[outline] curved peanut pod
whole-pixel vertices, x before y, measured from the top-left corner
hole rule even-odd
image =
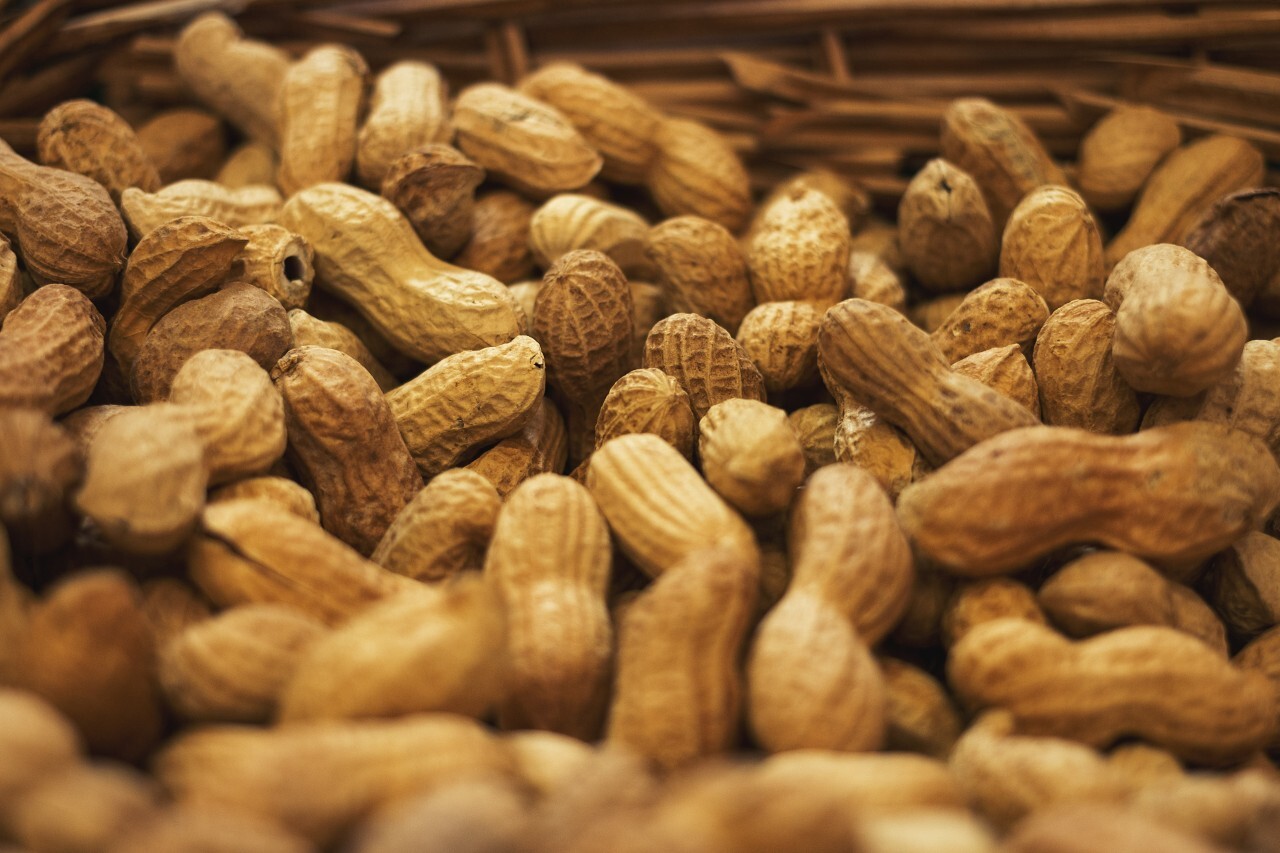
[[[825,374],[886,421],[904,431],[930,463],[940,465],[977,443],[1003,431],[1032,425],[1039,421],[1027,408],[973,379],[954,372],[939,347],[925,333],[892,308],[860,299],[849,299],[828,310],[819,329],[819,357]]]
[[[569,478],[546,473],[525,481],[512,492],[499,515],[485,565],[485,573],[496,589],[507,613],[507,697],[500,712],[505,727],[546,729],[590,740],[599,732],[607,702],[612,651],[612,627],[606,602],[611,565],[609,531],[589,491]]]
[[[263,185],[249,185],[234,189],[212,181],[197,179],[188,179],[169,184],[153,194],[131,187],[121,193],[120,208],[131,237],[137,241],[173,218],[192,215],[206,216],[233,227],[272,223],[281,215],[281,196],[274,187]]]
[[[465,469],[450,469],[434,477],[396,516],[377,545],[370,559],[390,571],[428,583],[443,580],[467,570],[480,571],[502,501],[493,485],[478,473]]]
[[[306,187],[325,182],[345,180],[355,163],[357,124],[363,105],[367,64],[357,51],[347,46],[321,44],[290,65],[284,75],[279,93],[280,164],[277,181],[284,194],[291,195]]]
[[[1249,435],[1213,424],[1183,423],[1122,437],[1103,436],[1071,428],[1037,427],[1011,431],[984,442],[903,491],[898,503],[899,519],[918,556],[958,575],[977,577],[1004,573],[1021,568],[1065,545],[1097,542],[1158,563],[1178,565],[1202,560],[1225,547],[1268,517],[1280,495],[1280,469],[1264,443]]]
[[[1273,687],[1264,675],[1235,668],[1201,641],[1171,628],[1152,626],[1128,627],[1076,644],[1048,628],[1024,620],[1000,619],[975,627],[951,649],[947,677],[961,699],[972,707],[998,707],[1011,712],[1021,733],[1064,737],[1102,748],[1125,736],[1137,736],[1189,760],[1207,763],[1231,763],[1267,745],[1277,726]]]
[[[628,607],[620,625],[615,688],[606,741],[627,747],[668,769],[729,749],[737,738],[742,688],[738,662],[758,590],[758,559],[733,548],[714,548],[692,553],[669,570]]]
[[[83,404],[89,397],[101,373],[104,360],[105,321],[89,299],[72,287],[55,284],[39,288],[7,316],[0,331],[0,405],[38,408],[54,415],[63,414]]]
[[[519,334],[522,322],[517,304],[500,282],[486,275],[450,265],[434,257],[422,245],[409,222],[386,199],[344,184],[320,184],[299,192],[286,203],[280,223],[310,241],[315,251],[315,268],[326,287],[353,304],[369,322],[403,352],[430,363],[459,352],[508,342]]]

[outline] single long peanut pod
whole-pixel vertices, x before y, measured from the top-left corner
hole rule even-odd
[[[597,449],[618,436],[639,433],[653,433],[667,441],[689,460],[692,456],[697,424],[687,394],[676,380],[661,370],[654,368],[643,368],[631,371],[618,379],[610,389],[601,406],[595,430]]]
[[[392,163],[413,149],[423,145],[448,142],[452,134],[447,111],[447,85],[436,67],[428,63],[413,61],[402,61],[390,65],[377,76],[370,101],[368,115],[360,129],[357,144],[357,172],[360,182],[372,191],[378,189]]]
[[[658,279],[673,310],[680,313],[698,314],[711,319],[733,333],[755,303],[746,259],[742,249],[730,231],[720,224],[698,216],[686,215],[671,218],[649,229],[645,249],[648,259],[658,267]]]
[[[584,187],[600,170],[603,162],[600,156],[557,109],[497,83],[479,83],[464,89],[455,101],[453,115],[457,146],[494,176],[521,192],[539,198]]]
[[[737,509],[749,516],[766,516],[786,509],[803,479],[805,467],[803,451],[782,410],[757,401],[733,399],[714,405],[699,423],[699,455],[707,482]]]
[[[568,457],[568,435],[564,421],[554,403],[544,397],[535,408],[534,414],[519,432],[500,441],[467,465],[468,469],[481,475],[493,485],[500,497],[505,498],[520,482],[542,473],[563,473]]]
[[[977,381],[953,372],[941,351],[928,335],[890,307],[852,298],[828,310],[819,331],[819,358],[828,376],[887,421],[902,430],[931,464],[942,464],[978,442],[1004,431],[1037,423],[1035,416],[1022,406]]]
[[[345,180],[355,163],[357,123],[363,108],[368,67],[358,52],[347,46],[321,45],[290,65],[281,84],[277,110],[280,121],[280,168],[276,179],[286,197],[315,184]]]
[[[83,404],[89,397],[101,373],[104,360],[105,322],[95,307],[80,291],[68,286],[54,284],[39,288],[7,315],[0,330],[0,405],[38,408],[52,415],[63,414]]]
[[[303,657],[280,698],[279,720],[286,725],[307,720],[397,716],[436,711],[481,718],[502,696],[505,634],[503,608],[484,578],[473,573],[457,577],[447,584],[409,588],[374,605],[315,643]]]
[[[385,396],[405,442],[423,475],[429,478],[454,465],[470,450],[518,432],[532,416],[543,395],[546,377],[543,353],[535,340],[523,335],[508,343],[448,357]]]
[[[126,376],[150,329],[167,313],[181,303],[210,293],[226,280],[235,258],[248,243],[248,238],[229,226],[205,216],[182,216],[161,225],[142,238],[132,252],[126,265],[120,288],[121,304],[112,322],[108,345],[112,354]]]
[[[138,241],[166,222],[181,216],[206,216],[232,227],[273,223],[281,216],[281,195],[273,186],[255,184],[233,189],[212,181],[189,179],[168,185],[153,193],[147,193],[137,188],[128,188],[121,193],[120,208],[131,237]]]
[[[791,300],[812,300],[820,304],[830,304],[845,298],[848,286],[847,275],[850,241],[847,221],[835,203],[825,194],[816,190],[797,187],[768,205],[755,223],[747,240],[746,253],[753,291],[757,303]]]
[[[750,528],[708,485],[680,453],[657,435],[647,433],[617,437],[595,450],[587,474],[587,484],[625,554],[650,576],[659,576],[700,548],[720,544],[753,553],[757,550]]]
[[[1223,135],[1212,135],[1187,144],[1168,155],[1148,179],[1126,225],[1106,246],[1105,257],[1109,265],[1115,265],[1127,254],[1144,246],[1161,243],[1180,243],[1217,200],[1239,190],[1258,186],[1262,179],[1264,164],[1262,153],[1245,140]]]
[[[124,189],[135,186],[147,192],[153,192],[161,186],[159,174],[129,124],[109,108],[85,99],[76,99],[63,102],[47,113],[41,121],[37,136],[37,147],[41,162],[46,165],[85,175],[103,185],[116,200]]]
[[[625,746],[668,770],[729,749],[737,738],[742,690],[738,661],[755,601],[758,579],[758,559],[736,548],[713,548],[691,551],[629,606],[620,626],[614,699],[610,710],[606,742]]]
[[[606,602],[611,565],[609,531],[589,491],[571,479],[547,473],[525,481],[510,494],[499,515],[483,570],[504,605],[507,621],[506,694],[499,713],[504,727],[546,729],[592,741],[601,728],[608,698],[612,651],[612,627]]]
[[[695,215],[710,220],[736,233],[746,225],[751,212],[751,189],[749,176],[739,156],[723,136],[708,126],[692,120],[668,118],[660,123],[655,141],[659,153],[651,163],[645,181],[658,206],[666,216]]]
[[[1014,430],[984,442],[905,490],[898,502],[899,518],[919,556],[962,576],[986,576],[1018,569],[1064,545],[1096,541],[1158,563],[1176,565],[1199,561],[1223,548],[1268,517],[1280,494],[1280,468],[1261,440],[1220,426],[1193,422],[1154,429],[1123,437],[1104,436],[1071,428],[1037,427]]]
[[[1111,352],[1117,368],[1134,390],[1183,397],[1199,393],[1228,374],[1238,362],[1248,335],[1246,319],[1240,306],[1206,262],[1186,249],[1170,244],[1154,244],[1132,251],[1116,264],[1108,278],[1103,299],[1117,313]]]
[[[375,357],[361,338],[353,331],[341,323],[319,319],[299,307],[288,311],[289,324],[293,333],[295,346],[318,346],[338,351],[357,361],[373,378],[384,393],[397,386],[400,382]]]
[[[397,514],[422,487],[422,478],[400,432],[393,411],[372,376],[353,359],[335,350],[308,346],[291,349],[272,369],[272,378],[283,400],[291,458],[316,498],[323,527],[363,554],[371,553]]]
[[[974,177],[985,196],[999,234],[1010,214],[1024,195],[1036,187],[1047,184],[1065,185],[1067,181],[1061,169],[1055,164],[1031,129],[1016,115],[983,98],[963,98],[952,102],[943,118],[941,149],[945,158]]]
[[[397,515],[378,544],[370,559],[392,572],[425,582],[441,581],[467,570],[477,571],[482,569],[502,501],[492,484],[479,474],[465,469],[450,469],[433,478]]]
[[[174,50],[174,62],[179,75],[197,96],[254,140],[275,149],[278,142],[278,96],[289,62],[288,55],[273,45],[245,38],[234,22],[221,12],[211,12],[200,16],[182,30]]]
[[[1019,732],[1068,738],[1101,748],[1128,734],[1137,736],[1188,759],[1208,763],[1230,763],[1267,744],[1276,729],[1273,687],[1263,675],[1234,668],[1199,640],[1174,629],[1158,626],[1129,627],[1074,643],[1048,628],[1018,619],[1001,619],[976,627],[951,650],[947,677],[961,699],[972,707],[997,707],[1011,711]]]
[[[1025,281],[1039,293],[1052,311],[1075,299],[1096,299],[1101,295],[1105,274],[1102,245],[1098,226],[1081,196],[1066,187],[1049,185],[1037,188],[1026,195],[1011,214],[1001,239],[999,276]]]
[[[966,290],[988,278],[995,269],[999,251],[998,234],[982,190],[970,174],[941,158],[931,161],[913,178],[903,194],[898,211],[898,240],[904,261],[917,281],[930,292]]]
[[[572,63],[556,62],[541,68],[523,78],[519,86],[520,91],[559,110],[603,159],[602,178],[625,184],[643,184],[647,169],[657,153],[656,138],[662,116],[642,98],[615,82]]]
[[[204,445],[187,414],[176,404],[157,404],[128,410],[112,418],[98,430],[89,448],[84,484],[76,497],[77,510],[93,521],[105,539],[126,552],[145,555],[166,553],[183,544],[194,530],[204,502],[208,477],[204,455]]]
[[[424,248],[407,220],[386,200],[353,187],[325,183],[300,192],[290,199],[281,215],[281,224],[310,241],[315,251],[315,267],[326,288],[353,304],[356,309],[400,350],[429,363],[462,351],[505,343],[518,335],[522,324],[517,305],[503,285],[488,276],[443,263]]]
[[[17,155],[9,145],[0,140],[0,231],[15,242],[17,251],[28,273],[37,284],[57,283],[72,286],[90,298],[98,298],[110,293],[126,258],[128,234],[123,228],[125,224],[106,190],[92,178],[59,169],[38,166]]]
[[[688,394],[696,416],[702,418],[712,406],[727,399],[740,398],[763,401],[766,396],[763,379],[743,348],[726,330],[707,318],[691,314],[673,314],[656,323],[650,331],[645,343],[643,367],[661,369],[677,380]]]
[[[199,722],[265,723],[274,716],[279,697],[307,650],[328,632],[322,623],[290,607],[273,604],[250,604],[235,607],[189,627],[161,649],[158,672],[160,684],[171,707],[184,719]]]
[[[1141,412],[1138,396],[1116,369],[1112,351],[1115,317],[1106,304],[1094,298],[1070,302],[1054,311],[1038,332],[1033,352],[1033,362],[1043,418],[1046,424],[1079,428],[1099,433],[1124,434],[1135,431]]]
[[[514,760],[504,744],[473,720],[446,714],[423,714],[387,721],[328,721],[273,728],[222,726],[191,730],[169,742],[154,762],[156,776],[177,799],[223,806],[278,823],[324,847],[376,809],[400,797],[483,777],[511,778],[515,773]]]
[[[306,239],[278,225],[267,224],[242,226],[239,234],[248,241],[235,260],[230,276],[232,280],[243,281],[263,289],[277,299],[287,309],[301,308],[307,303],[315,273],[313,265],[314,251]]]
[[[371,603],[405,588],[410,582],[375,565],[315,524],[269,502],[253,499],[236,499],[207,506],[201,518],[201,528],[189,551],[190,578],[211,601],[224,607],[257,602],[285,604],[331,625],[339,624]]]

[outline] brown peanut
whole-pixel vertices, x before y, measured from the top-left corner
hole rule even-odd
[[[531,477],[544,473],[559,473],[564,471],[568,456],[568,435],[563,418],[554,403],[544,397],[536,406],[533,414],[520,431],[498,442],[467,465],[468,469],[480,474],[492,483],[500,497],[505,498],[518,484]]]
[[[1276,625],[1280,620],[1280,540],[1252,530],[1215,557],[1200,582],[1200,588],[1219,614],[1234,637],[1249,640]]]
[[[158,113],[137,128],[137,141],[158,172],[161,185],[191,178],[213,179],[226,158],[226,142],[223,125],[217,116],[203,110],[192,108],[174,108]]]
[[[83,475],[84,461],[75,440],[46,414],[34,409],[0,407],[0,445],[6,449],[0,457],[0,525],[11,532],[14,548],[31,553],[46,553],[64,544],[72,531],[72,518],[69,512],[71,496]]]
[[[1039,330],[1049,316],[1050,311],[1044,299],[1029,284],[1010,278],[996,278],[971,291],[930,336],[950,364],[973,354],[996,347],[1017,344],[1029,351]]]
[[[1128,206],[1137,196],[1161,160],[1181,143],[1182,135],[1178,124],[1168,115],[1152,107],[1141,105],[1124,105],[1112,110],[1093,126],[1081,141],[1079,153],[1078,182],[1082,194],[1092,206],[1102,211],[1118,210]]]
[[[5,405],[35,407],[54,415],[68,412],[87,400],[103,368],[105,325],[97,310],[79,291],[63,285],[47,285],[40,288],[6,317],[0,332],[0,399]]]
[[[673,310],[677,312],[699,314],[709,318],[730,331],[735,331],[754,303],[746,257],[735,238],[723,225],[697,216],[677,216],[655,226],[649,231],[645,247],[647,257],[658,268],[658,279]]]
[[[37,148],[42,164],[84,175],[96,181],[108,190],[116,202],[124,189],[135,186],[147,192],[155,192],[161,184],[157,169],[145,152],[133,130],[125,120],[108,108],[89,100],[77,99],[64,102],[48,112],[41,121],[37,137]]]
[[[768,392],[777,393],[811,384],[818,378],[817,363],[817,340],[822,311],[811,302],[799,301],[761,302],[742,319],[736,338],[758,369]]]
[[[314,252],[307,240],[277,225],[244,225],[239,232],[248,241],[235,260],[229,278],[257,286],[276,298],[287,309],[301,308],[307,303],[315,273],[313,265]]]
[[[650,331],[645,344],[643,367],[661,369],[677,380],[688,394],[696,416],[702,418],[712,406],[727,399],[739,398],[763,401],[765,397],[763,378],[742,347],[721,327],[711,320],[691,314],[673,314],[656,323]]]
[[[667,216],[696,215],[721,225],[733,233],[745,227],[750,214],[751,201],[749,177],[738,155],[719,133],[696,121],[669,118],[660,123],[654,140],[659,152],[650,165],[645,181],[658,206]]]
[[[805,465],[803,451],[782,410],[754,400],[732,399],[713,405],[699,423],[699,455],[707,482],[730,504],[747,516],[764,516],[785,510],[804,477]]]
[[[968,289],[988,278],[995,269],[999,249],[996,228],[980,187],[968,173],[943,159],[933,159],[915,176],[904,192],[899,207],[898,241],[906,265],[920,285],[932,292]]]
[[[274,187],[254,184],[232,189],[212,181],[189,179],[167,185],[156,192],[149,194],[133,186],[121,192],[120,208],[130,236],[137,241],[165,223],[177,217],[193,215],[206,216],[233,227],[273,223],[280,217],[282,198]]]
[[[623,375],[611,387],[600,408],[595,431],[597,449],[618,436],[639,433],[653,433],[664,439],[691,460],[697,426],[688,395],[674,378],[657,368],[641,368]]]
[[[436,476],[399,512],[379,542],[370,559],[375,563],[397,574],[426,582],[440,581],[467,570],[479,571],[482,567],[502,502],[492,484],[479,474],[469,470],[450,469]]]
[[[1098,225],[1081,197],[1065,186],[1041,186],[1028,193],[1011,213],[1001,241],[999,268],[1000,276],[1024,281],[1039,293],[1052,311],[1075,299],[1095,299],[1101,296],[1105,274],[1102,245]]]
[[[452,147],[442,144],[431,144],[408,150],[388,166],[380,186],[381,195],[391,201],[408,220],[423,243],[432,254],[442,258],[454,257],[470,238],[473,230],[475,191],[485,177],[484,170]]]
[[[748,237],[745,250],[753,292],[758,303],[789,300],[812,300],[821,305],[829,305],[846,297],[850,241],[847,221],[835,203],[825,194],[816,190],[796,188],[763,208]]]
[[[1094,299],[1073,301],[1055,310],[1040,329],[1033,350],[1033,364],[1044,422],[1051,425],[1081,428],[1093,432],[1119,435],[1135,431],[1141,411],[1137,395],[1120,374],[1112,357],[1115,317],[1106,304]]]
[[[1246,308],[1253,306],[1256,300],[1261,303],[1257,307],[1264,313],[1273,314],[1278,278],[1280,274],[1280,251],[1269,237],[1280,224],[1280,190],[1272,188],[1242,190],[1219,199],[1187,235],[1183,243],[1190,251],[1203,258],[1218,274],[1230,293]]]
[[[370,374],[384,394],[400,383],[382,363],[378,361],[361,338],[348,327],[338,322],[322,320],[297,307],[287,312],[295,347],[311,346],[322,347],[340,352],[352,358]]]
[[[976,352],[952,364],[952,371],[977,380],[1023,405],[1039,419],[1041,415],[1039,392],[1034,373],[1023,352],[1023,348],[1016,343]]]
[[[513,284],[532,275],[534,271],[533,258],[528,239],[531,219],[536,207],[516,193],[503,189],[480,194],[475,203],[470,239],[453,259],[458,266],[490,275],[506,284]]]

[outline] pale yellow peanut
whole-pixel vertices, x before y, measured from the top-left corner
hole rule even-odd
[[[1099,228],[1083,199],[1065,186],[1041,186],[1027,194],[1012,211],[1000,243],[999,276],[1025,281],[1042,296],[1052,311],[1075,299],[1095,299],[1101,296],[1105,272]]]
[[[196,179],[187,179],[170,184],[153,193],[147,193],[137,188],[128,188],[122,192],[120,206],[130,237],[139,240],[170,220],[182,216],[195,215],[206,216],[232,227],[273,223],[280,217],[282,200],[280,193],[272,186],[257,184],[248,185],[233,189],[211,181]]]
[[[352,48],[340,45],[321,45],[288,66],[281,83],[278,106],[280,166],[276,180],[286,196],[316,184],[345,180],[353,168],[356,156],[357,123],[364,105],[368,67],[362,56]]]
[[[846,297],[850,239],[847,221],[833,201],[820,191],[795,188],[769,205],[754,224],[746,244],[746,257],[755,298],[758,303],[789,300],[812,300],[820,304],[831,304]]]
[[[563,193],[551,198],[535,211],[530,222],[530,246],[536,261],[544,268],[549,267],[570,251],[585,249],[598,251],[608,256],[625,272],[631,275],[647,270],[648,262],[645,256],[645,243],[649,228],[648,221],[630,209],[581,194]]]
[[[648,258],[658,269],[658,278],[673,311],[701,314],[734,332],[754,303],[747,263],[742,249],[729,230],[722,225],[702,217],[687,215],[670,218],[650,229],[645,247]]]
[[[764,516],[786,509],[804,476],[805,464],[803,451],[782,410],[754,400],[731,399],[712,406],[699,423],[699,456],[707,482],[729,503],[748,516]]]
[[[371,190],[379,188],[391,164],[401,156],[420,145],[448,142],[452,132],[447,113],[447,85],[436,67],[428,63],[413,61],[402,61],[390,65],[377,76],[370,99],[368,114],[360,128],[357,140],[356,170],[361,183]]]

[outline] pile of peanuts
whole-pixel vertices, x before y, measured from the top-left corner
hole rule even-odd
[[[665,114],[608,79],[574,65],[547,65],[511,87],[483,82],[451,96],[431,64],[401,61],[372,76],[358,51],[335,43],[293,57],[211,12],[182,29],[174,62],[194,101],[135,127],[94,101],[66,101],[43,118],[35,163],[0,145],[0,852],[646,853],[1280,851],[1280,340],[1267,338],[1280,316],[1280,190],[1264,188],[1265,158],[1248,142],[1221,135],[1186,140],[1174,119],[1146,106],[1119,107],[1088,131],[1074,164],[1057,164],[1017,115],[984,99],[957,99],[945,113],[938,157],[911,180],[893,222],[876,217],[866,192],[825,172],[802,172],[758,199],[736,150],[708,126]]]

